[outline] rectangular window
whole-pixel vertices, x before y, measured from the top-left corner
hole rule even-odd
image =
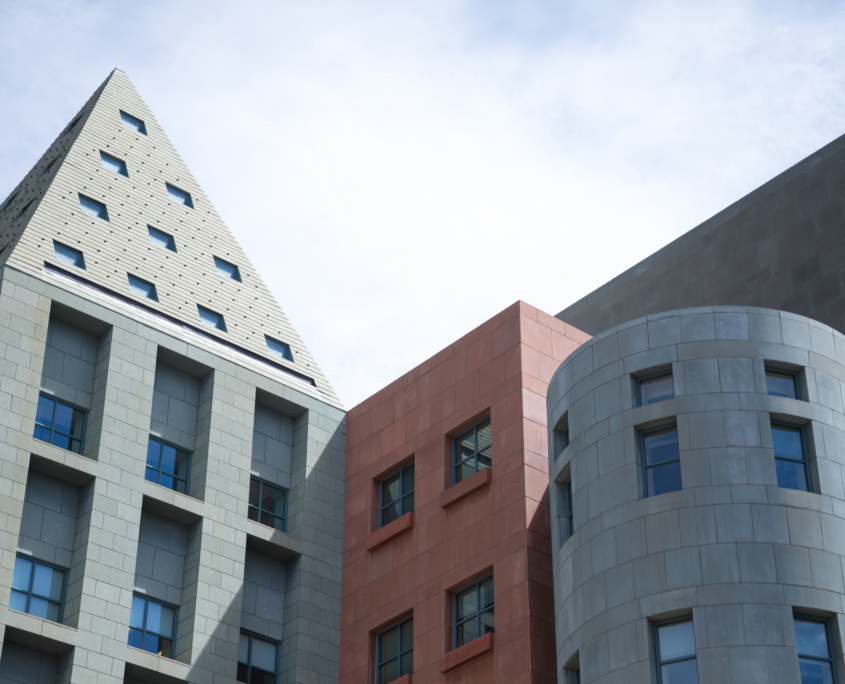
[[[643,406],[675,398],[674,392],[673,377],[671,371],[659,374],[637,379],[638,405]]]
[[[410,617],[377,634],[376,655],[376,684],[387,684],[407,674],[413,674],[413,617]]]
[[[81,454],[84,443],[84,433],[86,412],[82,410],[41,394],[38,402],[35,425],[34,438],[53,444],[59,447],[76,453]]]
[[[574,674],[575,680],[575,684],[580,684],[581,680],[580,675],[580,667],[579,667],[575,669]]]
[[[64,595],[66,571],[22,556],[17,556],[15,562],[9,608],[56,622],[61,622]]]
[[[794,616],[794,625],[801,680],[801,684],[835,684],[834,667],[829,626],[827,621],[806,617]]]
[[[495,632],[494,609],[494,593],[493,576],[489,575],[475,582],[455,593],[454,598],[454,648],[459,647],[485,634]]]
[[[555,430],[554,433],[555,447],[554,460],[556,460],[569,444],[569,429],[568,426],[560,430]]]
[[[81,194],[79,194],[79,200],[82,210],[86,213],[94,217],[109,221],[106,205],[98,201]]]
[[[236,281],[241,282],[239,270],[237,266],[215,256],[213,258],[217,271],[222,275]]]
[[[672,426],[643,432],[641,445],[643,458],[645,498],[671,492],[682,490],[679,447],[677,431],[677,426]]]
[[[148,444],[148,452],[146,462],[145,479],[183,494],[187,494],[190,468],[191,454],[186,451],[172,445],[150,437]]]
[[[406,513],[414,511],[414,491],[415,487],[414,476],[414,462],[406,466],[381,481],[380,486],[380,526],[383,526],[397,519]]]
[[[173,658],[173,643],[175,639],[175,630],[177,622],[177,608],[147,598],[139,595],[134,595],[132,601],[128,645],[152,653],[169,658]]]
[[[85,266],[84,258],[82,252],[73,248],[58,242],[54,240],[54,251],[58,259],[64,263],[80,268],[84,270]]]
[[[125,162],[102,151],[100,151],[101,165],[106,169],[120,175],[128,177],[128,171]]]
[[[226,332],[227,330],[223,316],[200,305],[198,305],[199,316],[202,322],[221,331]]]
[[[693,619],[664,623],[659,623],[655,626],[656,634],[655,642],[658,667],[658,684],[697,684],[698,680]]]
[[[482,469],[492,467],[491,454],[491,425],[489,417],[470,428],[453,439],[453,480],[456,484]]]
[[[798,374],[784,370],[776,369],[766,368],[765,375],[766,375],[767,395],[795,399],[800,399],[798,383]]]
[[[556,503],[558,523],[559,541],[559,546],[562,546],[572,535],[574,531],[574,525],[572,499],[571,479],[563,483],[556,483]]]
[[[62,155],[59,155],[50,162],[44,169],[39,176],[40,177],[46,175],[53,167],[60,157]]]
[[[155,285],[135,276],[127,273],[130,290],[135,294],[142,297],[150,299],[154,301],[158,301]]]
[[[286,531],[286,511],[287,491],[279,487],[275,486],[253,477],[250,482],[248,509],[248,518],[281,531]]]
[[[278,643],[246,631],[241,631],[239,643],[237,675],[237,681],[249,684],[271,684],[276,682],[278,658]]]
[[[772,422],[772,436],[778,485],[779,487],[805,491],[811,491],[809,484],[809,475],[803,427],[798,426]]]
[[[120,116],[123,122],[127,127],[136,132],[145,135],[147,135],[146,127],[143,121],[121,110],[120,112]]]
[[[148,232],[152,243],[157,246],[176,252],[175,240],[172,236],[151,226],[148,226]]]
[[[166,184],[167,192],[171,199],[183,205],[193,209],[193,205],[190,193],[189,193],[167,183]]]
[[[34,201],[35,200],[30,200],[20,211],[15,217],[12,222],[16,221],[25,214]]]
[[[292,362],[293,358],[290,346],[289,344],[276,340],[265,335],[265,339],[269,350],[275,355],[281,358]]]

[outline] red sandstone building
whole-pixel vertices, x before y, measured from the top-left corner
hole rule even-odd
[[[432,683],[436,682],[550,684],[556,683],[553,582],[551,556],[545,395],[548,381],[561,362],[590,336],[522,302],[516,303],[348,412],[341,621],[340,684]]]

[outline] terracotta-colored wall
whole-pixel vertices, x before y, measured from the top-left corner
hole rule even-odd
[[[374,680],[374,632],[414,612],[414,684],[433,682],[551,684],[556,682],[545,397],[548,380],[561,361],[590,336],[522,302],[517,302],[349,412],[341,616],[340,684],[371,684]],[[494,576],[496,634],[494,651],[447,675],[441,674],[441,658],[451,647],[451,591],[492,569]],[[444,510],[440,498],[451,478],[451,437],[489,412],[492,429],[492,482]],[[366,539],[376,528],[377,480],[412,458],[415,462],[415,502],[414,527],[367,552]]]

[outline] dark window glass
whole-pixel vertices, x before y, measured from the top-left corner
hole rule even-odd
[[[78,195],[81,208],[86,213],[94,217],[109,221],[106,205],[98,201],[80,194]]]
[[[37,439],[53,444],[61,448],[81,454],[84,441],[84,432],[86,412],[41,394],[39,399],[33,436]]]
[[[281,531],[286,531],[286,507],[287,491],[279,487],[267,483],[256,478],[251,478],[248,507],[248,518]]]
[[[155,285],[131,274],[127,274],[130,288],[133,293],[139,296],[150,299],[154,301],[158,301],[157,293]]]
[[[638,385],[639,405],[644,406],[674,398],[674,391],[673,378],[671,372],[638,380]]]
[[[494,609],[494,590],[493,579],[492,575],[477,581],[455,593],[454,598],[454,648],[459,647],[485,634],[495,632]]]
[[[66,571],[22,556],[16,556],[9,607],[15,610],[56,622],[61,622]]]
[[[571,480],[564,483],[557,483],[556,486],[558,527],[559,531],[559,545],[561,546],[570,538],[574,531],[573,518],[572,497]]]
[[[80,121],[82,117],[81,114],[80,116],[73,120],[66,130],[64,131],[63,136],[66,135],[72,131]]]
[[[121,110],[120,112],[120,116],[124,124],[129,128],[134,131],[147,136],[147,132],[143,121]]]
[[[810,491],[803,431],[801,427],[772,423],[772,435],[778,484],[779,487],[805,491]]]
[[[128,645],[168,658],[173,658],[173,646],[177,621],[177,608],[147,598],[139,595],[133,595],[128,640]]]
[[[656,625],[656,644],[658,667],[659,684],[698,684],[694,631],[692,619],[683,621]]]
[[[405,675],[413,673],[413,618],[410,617],[377,634],[377,649],[376,684],[386,684]]]
[[[248,684],[270,684],[275,683],[278,670],[278,643],[252,633],[241,631],[239,641],[238,658],[237,681],[244,682]]]
[[[123,176],[128,177],[128,171],[125,162],[102,151],[100,152],[101,160],[101,165],[106,169]]]
[[[0,212],[5,211],[14,201],[17,197],[20,192],[20,190],[9,197],[8,199],[0,210]]]
[[[148,226],[148,233],[153,244],[171,251],[176,252],[176,248],[174,238],[170,235],[151,226]]]
[[[30,200],[20,211],[15,217],[12,222],[16,221],[25,214],[28,209],[32,204],[35,200]]]
[[[83,269],[85,269],[85,264],[82,252],[73,248],[58,242],[54,241],[54,251],[58,259],[64,263]]]
[[[212,311],[200,305],[198,305],[199,316],[203,323],[222,331],[226,332],[227,329],[222,315]]]
[[[766,377],[767,391],[768,395],[795,399],[799,399],[797,374],[778,370],[766,369]]]
[[[289,361],[294,361],[290,346],[286,343],[276,340],[265,335],[265,340],[270,351],[275,355]]]
[[[794,622],[795,632],[801,678],[801,684],[834,684],[834,668],[828,622],[820,620],[795,617]]]
[[[414,464],[413,462],[382,480],[380,486],[380,526],[383,526],[397,519],[406,513],[414,511]]]
[[[236,281],[241,282],[239,270],[237,266],[215,256],[213,258],[218,273],[224,276],[232,279]]]
[[[568,426],[560,430],[554,431],[555,447],[554,460],[556,460],[569,444],[569,429]]]
[[[471,428],[454,438],[453,443],[454,473],[454,483],[460,482],[481,469],[491,467],[491,428],[490,419],[486,418]]]
[[[677,432],[677,428],[674,426],[643,433],[642,438],[645,490],[646,497],[682,490],[679,448]]]
[[[59,155],[50,162],[44,169],[41,173],[39,177],[42,176],[46,175],[54,166],[56,162],[57,162],[61,155]]]
[[[148,444],[148,451],[146,463],[145,479],[170,489],[187,495],[191,454],[172,445],[150,437]]]
[[[580,668],[576,668],[574,672],[575,678],[575,684],[580,684],[581,680],[580,675]]]
[[[178,203],[193,209],[191,194],[167,183],[166,184],[166,188],[170,198]]]

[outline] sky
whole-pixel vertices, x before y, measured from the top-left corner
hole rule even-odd
[[[0,197],[11,191],[115,65],[124,69],[288,316],[348,409],[519,299],[553,315],[845,132],[845,2],[717,1],[386,0],[99,1],[1,0],[0,10]]]

